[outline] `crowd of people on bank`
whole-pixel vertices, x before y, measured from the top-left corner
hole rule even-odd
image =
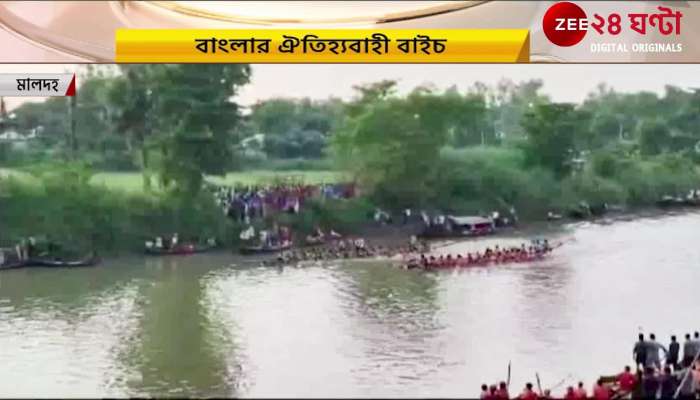
[[[234,187],[220,186],[215,189],[215,197],[225,214],[238,221],[248,223],[255,218],[262,218],[269,214],[282,212],[297,213],[307,200],[313,197],[334,198],[350,198],[355,196],[355,184],[330,184],[312,185],[297,183],[289,183],[290,184],[261,185],[243,186],[239,185]]]
[[[561,396],[554,397],[550,389],[534,388],[532,383],[527,383],[521,393],[514,397],[510,397],[507,382],[491,385],[482,384],[480,398],[488,400],[504,400],[513,398],[527,400],[553,399],[558,398],[568,400],[582,400],[587,399],[604,400],[628,398],[637,399],[700,399],[700,333],[694,331],[694,335],[686,334],[682,347],[675,335],[671,336],[670,342],[667,347],[659,343],[653,333],[646,339],[642,333],[633,348],[633,356],[636,366],[636,371],[627,365],[622,372],[613,377],[598,379],[588,393],[583,382],[567,387]]]

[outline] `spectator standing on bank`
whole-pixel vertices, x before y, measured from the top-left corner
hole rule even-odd
[[[660,356],[659,354],[661,350],[665,354],[669,353],[664,346],[657,342],[654,334],[652,333],[650,336],[646,346],[646,367],[653,367],[657,369],[661,368]]]
[[[675,335],[671,335],[671,342],[669,345],[667,357],[666,361],[666,365],[670,365],[676,370],[678,369],[678,365],[680,349],[680,345],[677,341]]]
[[[647,345],[644,339],[644,335],[640,333],[638,336],[638,340],[635,344],[633,350],[633,357],[636,363],[637,369],[643,368],[646,362],[647,354]]]

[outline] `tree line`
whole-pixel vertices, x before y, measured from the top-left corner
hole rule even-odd
[[[699,188],[698,163],[700,159],[700,92],[668,86],[662,96],[650,92],[618,93],[601,84],[582,104],[555,103],[541,93],[542,81],[532,81],[489,88],[477,85],[466,93],[460,93],[453,88],[443,91],[421,86],[405,96],[396,95],[396,82],[386,81],[358,87],[358,97],[348,105],[345,122],[332,138],[336,157],[362,181],[378,202],[398,206],[422,206],[473,212],[517,206],[528,213],[540,215],[549,208],[564,209],[582,201],[603,203],[646,204],[666,195],[684,195],[686,190]]]
[[[184,192],[198,192],[205,176],[251,166],[264,166],[281,159],[330,160],[356,178],[377,201],[389,204],[434,204],[452,208],[472,202],[477,195],[499,204],[537,203],[539,198],[552,195],[541,187],[549,183],[559,188],[574,188],[566,195],[559,193],[555,198],[594,197],[628,200],[651,197],[693,185],[700,147],[700,92],[669,86],[661,96],[651,92],[619,93],[602,84],[580,104],[554,103],[543,91],[543,80],[516,82],[505,79],[492,87],[479,82],[462,92],[455,86],[443,91],[426,84],[400,96],[396,82],[390,80],[355,86],[356,95],[352,100],[281,98],[266,100],[247,108],[235,102],[237,93],[250,81],[251,69],[246,65],[170,65],[87,66],[80,74],[78,95],[73,103],[68,98],[52,98],[40,103],[26,103],[12,111],[12,125],[20,134],[36,134],[37,138],[22,146],[0,142],[0,164],[13,166],[60,158],[79,159],[103,170],[142,170],[146,187],[156,185]],[[642,170],[664,182],[662,186],[619,187]],[[514,188],[528,181],[542,193],[525,196]],[[683,177],[669,178],[675,170],[684,171]]]

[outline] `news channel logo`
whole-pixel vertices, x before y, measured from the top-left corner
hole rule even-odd
[[[589,41],[589,48],[591,52],[606,53],[625,52],[646,53],[675,53],[683,51],[682,43],[672,41],[681,35],[683,12],[666,6],[658,6],[654,12],[626,12],[622,11],[602,13],[595,12],[590,15],[578,4],[571,2],[558,2],[549,7],[542,18],[542,28],[545,35],[550,42],[560,47],[570,47],[575,46],[582,42],[587,35],[595,36]],[[651,36],[664,39],[657,41],[648,41]],[[621,2],[620,7],[626,6]]]

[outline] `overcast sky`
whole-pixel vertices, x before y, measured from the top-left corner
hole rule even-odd
[[[477,81],[494,84],[504,77],[517,81],[538,78],[544,80],[544,91],[556,101],[581,102],[601,81],[622,92],[646,90],[662,93],[665,85],[673,85],[683,87],[700,87],[700,66],[689,64],[669,65],[647,64],[603,64],[599,65],[563,64],[521,64],[497,65],[467,64],[451,65],[383,64],[377,65],[323,64],[279,65],[253,65],[253,75],[251,83],[244,87],[239,97],[240,102],[247,105],[263,99],[274,97],[307,97],[322,99],[331,96],[347,98],[353,95],[352,85],[384,79],[398,79],[400,90],[406,91],[425,83],[432,83],[443,89],[455,84],[464,91]],[[39,64],[22,65],[18,64],[2,64],[0,68],[1,73],[20,72],[60,72],[77,70],[77,65]],[[25,98],[5,98],[9,109],[28,100]]]

